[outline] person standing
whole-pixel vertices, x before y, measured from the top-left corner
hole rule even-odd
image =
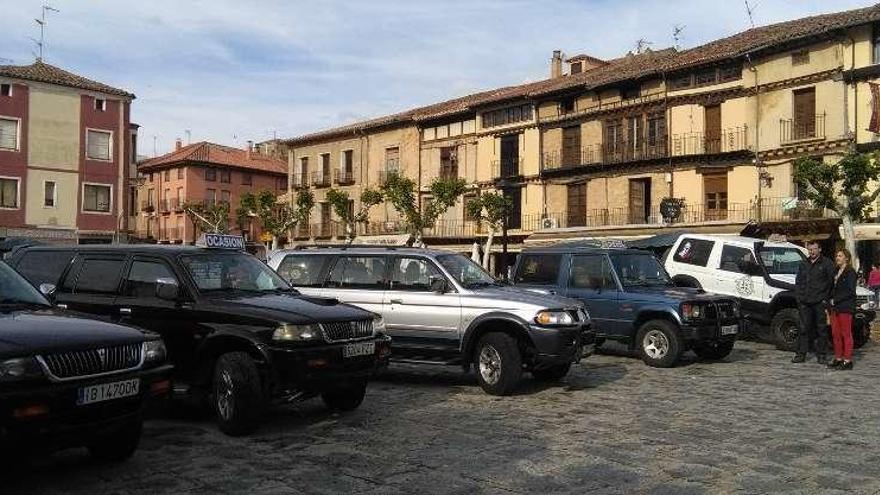
[[[808,250],[808,258],[800,263],[796,279],[796,297],[798,304],[800,323],[795,355],[791,362],[796,363],[803,363],[810,348],[814,342],[817,362],[825,364],[827,360],[828,339],[827,316],[826,308],[830,299],[835,270],[832,261],[821,255],[821,248],[816,241],[808,241],[806,245]]]
[[[870,272],[868,276],[868,280],[867,284],[870,289],[874,292],[874,300],[875,306],[880,306],[880,264],[874,263]]]
[[[849,370],[853,368],[852,356],[853,350],[852,323],[853,313],[855,312],[857,277],[855,270],[851,267],[851,255],[847,249],[841,249],[836,253],[835,260],[837,268],[834,278],[829,311],[829,320],[831,325],[835,359],[828,364],[829,368],[840,370]]]

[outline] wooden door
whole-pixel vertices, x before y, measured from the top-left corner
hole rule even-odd
[[[794,91],[794,115],[792,133],[791,138],[795,140],[802,139],[806,139],[816,137],[816,113],[815,88],[807,88]]]
[[[511,209],[508,217],[507,226],[509,230],[519,229],[521,228],[522,206],[522,198],[521,194],[522,190],[519,188],[513,188],[511,189],[506,189],[503,194],[511,200]]]
[[[579,125],[563,128],[562,145],[562,167],[568,167],[577,166],[582,164],[581,156],[581,129]]]
[[[331,235],[331,205],[328,203],[320,203],[320,234],[323,238]]]
[[[629,222],[635,224],[647,223],[649,215],[650,196],[649,185],[649,179],[631,179],[629,182]]]
[[[581,184],[569,184],[567,187],[567,213],[568,221],[565,226],[570,227],[575,227],[586,226],[586,195],[587,183]]]
[[[519,135],[514,135],[502,136],[500,144],[500,149],[501,177],[512,177],[520,175],[519,166]]]
[[[721,153],[721,105],[705,106],[704,113],[704,121],[705,153],[710,154]]]
[[[727,218],[728,202],[727,179],[727,174],[721,175],[708,175],[704,176],[704,192],[705,202],[706,220],[723,220]]]

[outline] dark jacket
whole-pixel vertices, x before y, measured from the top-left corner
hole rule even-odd
[[[799,268],[796,278],[796,295],[797,301],[801,304],[812,305],[827,302],[830,298],[833,281],[836,269],[831,260],[821,255],[815,262],[807,259],[802,262]]]
[[[856,306],[856,297],[857,275],[853,268],[847,267],[837,280],[833,284],[831,300],[833,310],[840,313],[854,313]]]

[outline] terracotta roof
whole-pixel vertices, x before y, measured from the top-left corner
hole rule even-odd
[[[38,60],[32,64],[19,66],[13,65],[0,65],[0,76],[8,77],[17,79],[47,83],[99,92],[134,99],[135,95],[131,93],[72,73]]]
[[[161,156],[146,160],[138,164],[138,171],[148,171],[177,166],[187,163],[195,162],[215,165],[219,167],[231,167],[275,174],[287,175],[287,162],[273,157],[253,152],[249,154],[246,150],[203,141],[189,145]]]
[[[566,59],[566,62],[570,62],[568,63],[584,60],[599,64],[603,64],[607,61],[585,54],[577,54]]]

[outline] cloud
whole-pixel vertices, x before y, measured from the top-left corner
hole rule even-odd
[[[87,76],[137,93],[132,118],[141,125],[141,153],[152,154],[154,135],[159,154],[172,148],[174,139],[190,129],[194,140],[205,139],[233,145],[277,136],[290,136],[423,105],[477,91],[547,77],[550,54],[555,49],[607,58],[624,55],[643,37],[657,49],[672,45],[672,26],[686,25],[681,41],[686,48],[748,28],[745,7],[739,2],[709,2],[693,0],[643,0],[636,2],[601,0],[547,0],[540,2],[520,0],[370,1],[194,0],[188,1],[50,0],[61,13],[48,13],[46,61]],[[37,36],[33,18],[39,16],[42,2],[0,0],[0,32],[5,34],[0,56],[23,64],[32,61],[30,36]],[[826,2],[763,0],[755,12],[758,25],[812,14],[865,6],[866,1],[838,0],[832,8]]]

